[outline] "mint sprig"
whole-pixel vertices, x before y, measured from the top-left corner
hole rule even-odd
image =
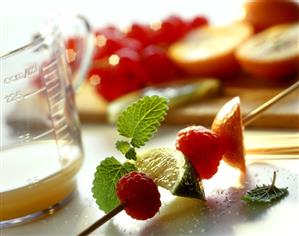
[[[119,179],[124,175],[132,171],[136,170],[135,166],[127,161],[123,165],[117,160],[113,157],[108,157],[100,163],[96,170],[94,177],[93,186],[92,190],[93,196],[96,200],[96,202],[101,210],[102,210],[106,213],[110,211],[120,203],[115,193],[116,185]]]
[[[131,105],[120,114],[117,124],[117,129],[119,134],[129,139],[129,141],[120,140],[116,142],[116,149],[120,151],[128,160],[136,160],[136,153],[135,148],[138,148],[142,146],[153,136],[161,122],[165,117],[168,109],[167,98],[156,96],[146,96]],[[122,164],[114,157],[108,157],[100,163],[100,164],[97,168],[94,178],[92,192],[100,209],[107,213],[118,205],[119,201],[116,195],[116,184],[122,176],[132,171],[136,170],[135,165],[128,161]]]
[[[256,186],[256,188],[252,190],[247,192],[246,194],[241,197],[241,199],[247,202],[256,203],[269,203],[275,200],[277,200],[287,195],[289,193],[288,192],[287,188],[277,188],[275,185],[276,177],[276,173],[274,170],[272,184],[270,185]]]

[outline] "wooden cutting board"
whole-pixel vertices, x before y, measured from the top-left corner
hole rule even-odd
[[[261,104],[265,102],[293,83],[294,81],[275,83],[272,81],[264,81],[253,78],[242,78],[238,78],[223,82],[223,88],[222,93],[218,96],[206,99],[190,104],[175,108],[170,110],[165,121],[166,124],[184,124],[188,125],[193,124],[199,124],[207,126],[210,126],[218,110],[228,101],[235,96],[239,96],[241,100],[241,110],[244,115]],[[248,126],[258,128],[299,128],[299,90],[297,90],[266,111],[257,119]],[[99,96],[98,96],[90,85],[84,84],[77,94],[77,104],[81,121],[82,122],[107,122],[107,114],[106,112],[108,104]]]

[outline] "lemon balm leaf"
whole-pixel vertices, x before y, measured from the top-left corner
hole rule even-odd
[[[166,115],[168,108],[167,99],[163,97],[155,96],[146,96],[129,106],[120,115],[117,122],[117,129],[120,135],[131,139],[131,145],[138,148],[144,145],[152,136],[157,130],[160,124],[164,119]]]
[[[252,190],[247,192],[245,195],[243,195],[241,199],[247,202],[258,203],[269,203],[275,200],[282,198],[288,194],[288,192],[287,188],[277,188],[275,185],[276,176],[276,172],[273,173],[273,177],[272,184],[270,185],[266,185],[258,186]]]
[[[125,141],[117,141],[116,144],[117,151],[118,150],[123,154],[124,154],[127,159],[132,160],[136,160],[136,152],[134,148],[133,148],[129,142]]]
[[[120,203],[116,195],[116,185],[120,178],[124,175],[132,171],[136,170],[135,166],[128,162],[122,164],[117,160],[113,157],[108,157],[100,163],[96,170],[94,177],[92,191],[94,197],[98,206],[102,210],[106,213],[110,211],[116,207]]]
[[[126,158],[130,160],[136,160],[136,154],[137,156],[135,149],[134,148],[130,148],[126,154],[125,155]]]
[[[126,141],[117,141],[116,144],[117,151],[118,150],[123,154],[125,155],[130,149],[131,147],[130,143]]]

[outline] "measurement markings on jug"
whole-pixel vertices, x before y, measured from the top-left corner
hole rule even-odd
[[[46,136],[51,133],[55,131],[54,130],[53,128],[51,129],[46,131],[38,135],[33,137],[32,139],[35,140],[37,140],[41,138]]]
[[[56,66],[57,62],[55,59],[54,61],[46,65],[41,69],[44,71],[45,71],[55,66]]]
[[[5,77],[3,81],[5,85],[6,84],[10,84],[19,81],[19,80],[28,79],[32,78],[34,75],[38,74],[38,68],[36,64],[34,64],[24,69],[24,71],[14,74],[10,76]]]
[[[26,99],[38,94],[39,94],[45,91],[45,87],[42,88],[33,92],[27,93],[25,96],[24,94],[24,99]]]
[[[44,74],[44,78],[47,79],[52,77],[53,76],[57,78],[57,70],[55,69],[51,71],[46,74]]]
[[[49,96],[49,99],[51,103],[55,101],[56,99],[60,97],[61,93],[57,93],[51,96]],[[60,98],[60,100],[61,100],[61,99]]]
[[[29,133],[24,133],[26,134],[19,135],[18,138],[19,138],[21,143],[27,143],[31,141],[32,139],[31,134]]]
[[[73,139],[69,139],[68,141],[63,143],[63,144],[59,146],[61,148],[70,146],[73,142],[74,140]],[[65,139],[69,137],[69,135],[67,136],[63,139],[62,137],[61,140],[67,140]]]
[[[18,102],[23,100],[24,98],[24,94],[20,91],[17,91],[10,93],[5,96],[4,97],[4,98],[6,102],[7,103]]]
[[[60,100],[59,100],[51,105],[52,109],[55,107],[59,107],[59,105],[64,104],[65,99],[63,98]]]
[[[60,85],[59,81],[52,86],[53,87],[48,88],[48,91],[49,93],[55,91],[58,87],[59,89]]]
[[[57,129],[56,133],[58,134],[62,132],[63,131],[68,128],[68,125],[66,124],[61,127],[62,128]]]
[[[48,86],[53,83],[57,82],[58,78],[56,74],[52,76],[47,78],[47,80],[45,77],[45,82],[46,86]]]

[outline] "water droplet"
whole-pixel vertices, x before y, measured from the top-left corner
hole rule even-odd
[[[203,233],[205,232],[205,228],[202,228],[200,232]]]
[[[54,214],[55,210],[56,209],[51,208],[50,210],[49,208],[49,213],[50,215]]]

